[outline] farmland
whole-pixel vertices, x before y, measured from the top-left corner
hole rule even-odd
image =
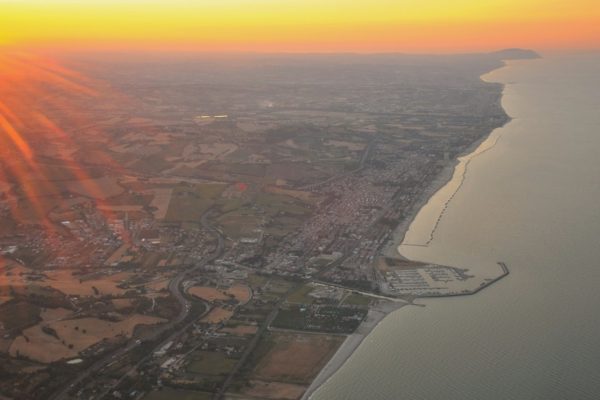
[[[311,380],[338,348],[344,338],[334,336],[320,335],[280,334],[273,334],[269,339],[270,349],[257,365],[251,376],[257,379],[269,382],[273,381],[290,383],[307,384]]]

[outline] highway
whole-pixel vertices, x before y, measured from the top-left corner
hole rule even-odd
[[[269,327],[277,315],[280,307],[290,294],[300,287],[301,283],[293,285],[278,299],[272,311],[268,315],[265,321],[261,325],[235,366],[233,370],[229,373],[225,381],[219,390],[214,396],[213,399],[218,400],[222,400],[224,397],[226,392],[236,375],[246,362],[251,353],[252,353],[258,344],[261,338],[269,328]]]
[[[215,260],[221,256],[224,250],[224,239],[219,230],[214,227],[208,222],[208,218],[212,211],[210,208],[201,217],[201,223],[202,227],[216,234],[218,242],[215,251],[208,257],[199,264],[192,268],[181,272],[174,277],[168,284],[168,288],[172,296],[176,299],[180,306],[180,311],[178,315],[166,324],[159,327],[148,340],[152,341],[157,339],[166,332],[172,329],[183,321],[188,317],[191,307],[191,303],[186,297],[182,289],[182,284],[186,277],[196,272],[202,268],[207,264]],[[131,339],[124,347],[121,347],[100,359],[81,372],[71,381],[60,390],[49,397],[49,400],[58,400],[69,399],[69,392],[96,373],[116,360],[120,359],[133,349],[141,344],[138,340]],[[187,325],[156,346],[152,353],[159,348],[165,343],[173,339],[182,332],[192,323],[197,319],[195,319]]]

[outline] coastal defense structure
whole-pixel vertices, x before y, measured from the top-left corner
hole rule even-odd
[[[439,297],[465,295],[472,295],[496,282],[509,274],[508,268],[504,262],[498,262],[495,268],[486,273],[481,273],[472,274],[468,269],[439,265],[400,260],[387,259],[378,265],[379,276],[382,280],[380,287],[381,292],[387,295],[394,296],[429,297]]]

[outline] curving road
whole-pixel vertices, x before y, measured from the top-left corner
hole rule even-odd
[[[201,223],[202,227],[216,234],[218,242],[215,251],[206,259],[199,264],[192,268],[181,272],[172,279],[168,284],[168,288],[171,294],[177,301],[180,305],[180,311],[178,315],[166,324],[157,329],[148,340],[157,340],[161,335],[170,330],[187,318],[191,309],[191,303],[186,297],[182,289],[182,283],[187,276],[198,271],[207,264],[217,259],[222,255],[224,248],[224,238],[220,231],[208,222],[208,218],[213,210],[209,209],[201,215]],[[49,397],[48,400],[60,400],[69,398],[69,392],[84,381],[114,361],[122,357],[133,349],[141,344],[139,341],[132,339],[124,346],[114,351],[97,361],[81,372],[71,381],[60,390]],[[155,350],[159,348],[165,343],[173,339],[195,321],[191,321],[187,326],[171,335],[155,347]]]

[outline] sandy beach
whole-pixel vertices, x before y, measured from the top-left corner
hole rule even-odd
[[[449,183],[453,179],[456,169],[460,162],[459,158],[474,154],[484,142],[489,139],[493,132],[510,122],[512,118],[508,116],[502,125],[496,127],[479,138],[455,158],[448,162],[443,169],[428,185],[422,192],[411,208],[406,217],[396,228],[382,253],[385,257],[405,259],[399,252],[398,248],[403,241],[410,226],[420,211],[437,192]],[[374,328],[390,313],[410,304],[389,301],[391,302],[382,302],[370,309],[366,318],[354,334],[349,335],[332,358],[320,372],[303,395],[301,400],[308,400],[316,390],[335,374],[351,356]],[[497,101],[500,102],[504,93],[504,86]],[[480,79],[485,81],[482,76],[492,73],[495,69],[481,76]],[[505,63],[497,69],[505,67]]]
[[[444,187],[453,179],[456,169],[460,162],[459,158],[464,157],[476,152],[479,147],[487,140],[489,139],[493,132],[510,122],[511,118],[508,117],[504,124],[495,128],[491,131],[474,142],[464,151],[446,165],[443,169],[421,194],[416,202],[414,203],[406,217],[397,227],[394,231],[391,238],[386,245],[382,252],[385,257],[394,258],[407,259],[399,253],[398,248],[403,241],[410,226],[421,210],[438,191]]]
[[[362,342],[388,314],[410,304],[403,302],[394,302],[390,301],[378,304],[370,309],[365,319],[354,333],[348,336],[334,355],[324,367],[313,381],[302,397],[302,400],[309,399],[311,395],[335,373],[348,359],[360,345]]]

